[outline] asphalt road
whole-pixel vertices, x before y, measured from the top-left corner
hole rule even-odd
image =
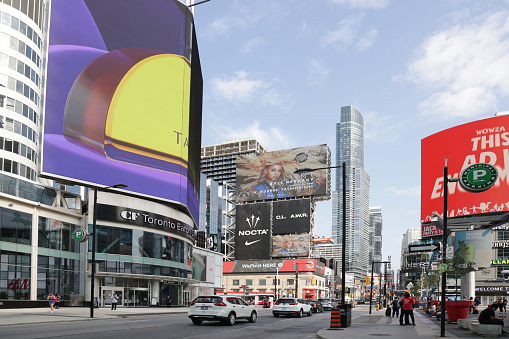
[[[103,338],[114,339],[118,338],[127,339],[127,337],[148,339],[159,338],[204,338],[208,339],[217,338],[223,339],[254,338],[272,339],[281,338],[316,338],[316,331],[330,326],[330,311],[301,318],[280,317],[274,318],[270,309],[259,309],[257,323],[249,323],[245,320],[240,320],[233,326],[228,326],[213,322],[205,322],[200,325],[193,325],[186,314],[159,315],[141,316],[103,320],[66,322],[57,322],[41,324],[8,326],[0,327],[1,338],[22,338],[26,339],[37,338]]]

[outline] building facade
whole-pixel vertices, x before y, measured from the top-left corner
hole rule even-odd
[[[199,226],[197,234],[197,240],[196,247],[204,248],[221,253],[221,241],[225,235],[222,235],[223,213],[223,207],[225,206],[225,202],[222,196],[222,187],[218,183],[201,173],[200,178],[200,213]]]
[[[370,266],[369,257],[369,234],[370,228],[369,205],[369,196],[370,180],[369,176],[364,170],[364,119],[360,112],[352,106],[341,107],[341,114],[340,121],[336,127],[336,174],[335,190],[332,194],[332,237],[337,244],[342,243],[343,231],[343,181],[342,164],[346,163],[346,233],[347,240],[346,257],[346,271],[354,274],[356,278],[365,279]]]
[[[244,139],[224,142],[220,144],[205,146],[201,147],[201,172],[221,185],[225,182],[231,183],[235,183],[236,179],[236,157],[241,156],[266,152],[266,150],[255,138]]]
[[[376,262],[373,267],[374,269],[374,273],[379,274],[381,273],[381,264],[378,262],[382,261],[382,231],[383,227],[382,210],[381,205],[376,207],[370,207],[370,221],[369,244],[369,262],[375,261]]]

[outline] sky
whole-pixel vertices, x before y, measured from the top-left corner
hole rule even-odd
[[[352,105],[363,114],[365,121],[365,170],[370,176],[370,206],[381,206],[383,219],[383,261],[392,256],[392,269],[399,269],[402,236],[409,227],[420,227],[421,139],[448,128],[490,116],[509,109],[509,0],[329,0],[315,1],[291,0],[279,1],[257,0],[212,0],[194,7],[195,24],[204,82],[202,146],[240,138],[254,137],[270,151],[328,143],[332,153],[332,164],[336,161],[335,135],[341,107]],[[331,201],[317,202],[317,236],[331,237]]]

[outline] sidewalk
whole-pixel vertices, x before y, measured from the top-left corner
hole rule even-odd
[[[111,308],[94,308],[94,318],[90,318],[90,308],[80,307],[63,307],[56,309],[51,314],[49,306],[46,308],[31,308],[9,309],[0,309],[0,326],[33,324],[38,323],[46,323],[49,321],[64,321],[68,322],[75,321],[87,321],[97,319],[110,319],[123,318],[137,316],[159,315],[181,313],[187,314],[189,307],[157,307],[137,308],[117,307],[117,310],[111,310]]]
[[[382,311],[363,314],[352,317],[352,322],[350,327],[340,330],[323,329],[317,332],[317,337],[321,339],[327,339],[346,338],[350,339],[378,337],[386,337],[406,339],[416,337],[424,339],[441,338],[441,322],[433,318],[426,316],[422,310],[414,310],[414,314],[416,326],[410,325],[400,326],[399,322],[399,318],[386,317]],[[458,327],[457,324],[450,324],[446,322],[445,331],[445,337],[454,338],[478,338],[480,337],[469,331],[464,330]],[[469,314],[468,319],[477,319],[478,315]]]

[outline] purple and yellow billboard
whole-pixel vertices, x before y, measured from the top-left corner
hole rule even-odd
[[[192,15],[186,6],[177,0],[151,0],[148,6],[146,0],[52,0],[46,100],[41,176],[69,181],[86,186],[109,186],[120,182],[128,185],[128,190],[138,195],[157,198],[187,207],[190,215],[198,221],[198,206],[201,130],[202,89],[203,83]]]
[[[330,152],[328,146],[324,144],[315,146],[304,147],[237,157],[236,162],[236,192],[238,201],[251,201],[268,200],[293,197],[315,196],[315,198],[326,197],[330,194]],[[300,172],[296,170],[319,168],[321,170]]]

